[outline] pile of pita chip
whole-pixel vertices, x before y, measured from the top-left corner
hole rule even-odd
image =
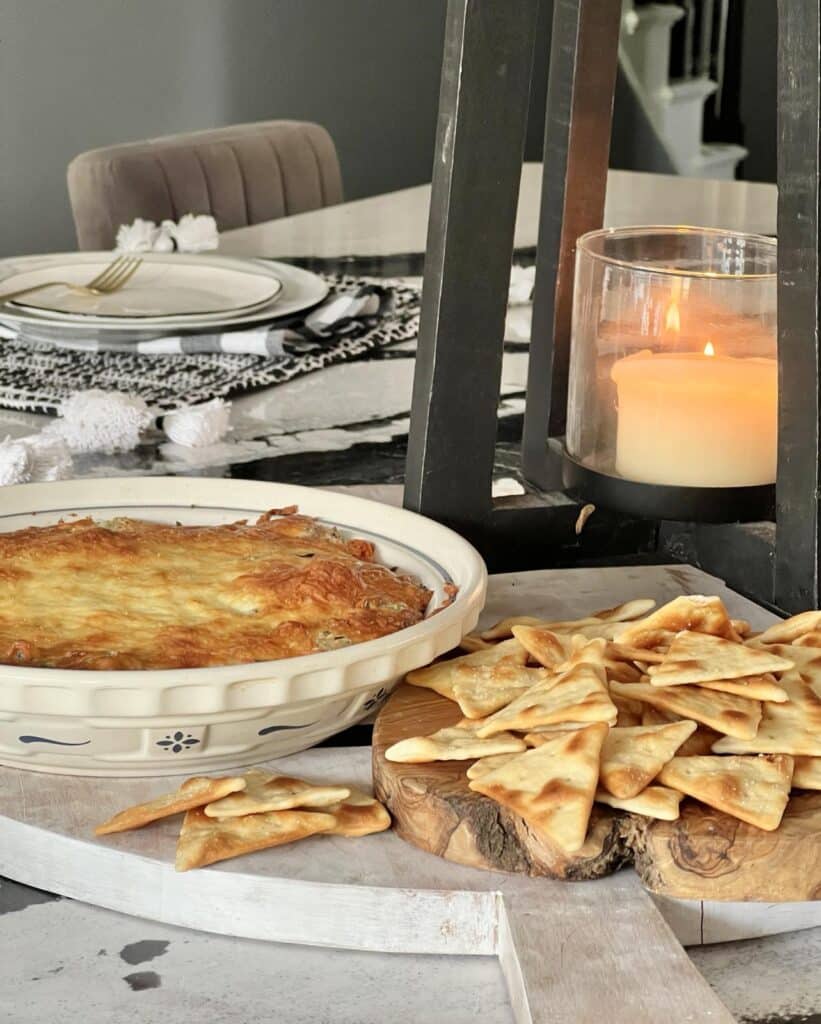
[[[386,809],[371,796],[352,787],[314,784],[297,778],[251,769],[242,775],[230,777],[199,777],[186,780],[175,792],[120,812],[94,831],[98,836],[142,827],[160,819],[184,813],[176,854],[176,869],[184,871],[259,850],[287,844],[318,833],[355,837],[385,830],[390,826],[390,817]]]
[[[404,739],[387,750],[386,759],[398,762],[465,761],[469,787],[521,816],[542,838],[570,856],[583,846],[594,802],[650,818],[677,820],[682,799],[688,797],[768,832],[779,827],[792,789],[821,789],[821,612],[805,612],[754,635],[748,622],[732,618],[719,597],[685,595],[657,609],[653,601],[643,599],[567,621],[527,616],[507,618],[486,631],[464,638],[464,654],[408,674],[407,683],[433,689],[459,705],[463,720],[434,734]]]

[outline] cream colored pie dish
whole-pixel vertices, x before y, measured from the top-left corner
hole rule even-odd
[[[455,533],[418,515],[361,499],[302,487],[246,481],[175,478],[129,478],[26,485],[5,489],[0,524],[0,764],[43,771],[114,776],[172,774],[241,765],[302,750],[370,715],[404,674],[454,647],[476,622],[484,600],[487,570],[476,551]]]

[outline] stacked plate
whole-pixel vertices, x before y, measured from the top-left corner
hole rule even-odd
[[[139,253],[142,263],[121,290],[106,295],[88,296],[71,289],[70,285],[85,285],[109,266],[116,256],[108,252],[49,255],[0,260],[0,304],[2,295],[57,281],[0,305],[0,322],[19,325],[22,334],[65,336],[66,332],[101,333],[117,332],[120,338],[130,336],[136,340],[170,334],[220,331],[226,328],[250,327],[309,309],[324,298],[329,287],[318,275],[278,262],[235,258],[209,254]]]

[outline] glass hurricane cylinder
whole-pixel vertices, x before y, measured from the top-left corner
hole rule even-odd
[[[586,470],[627,481],[670,488],[747,488],[773,484],[776,475],[778,382],[776,343],[776,242],[766,237],[691,227],[639,227],[591,232],[577,240],[566,444],[569,459]]]

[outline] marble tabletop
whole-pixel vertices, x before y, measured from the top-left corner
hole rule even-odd
[[[148,1024],[206,1016],[221,1022],[242,1022],[271,1016],[288,1024],[446,1021],[451,1024],[480,1018],[488,1024],[508,1024],[512,1017],[496,959],[396,956],[270,945],[206,935],[146,922],[64,900],[0,879],[0,943],[16,955],[0,957],[0,1020],[13,1024],[124,1024],[135,1021]],[[233,401],[231,440],[207,449],[187,449],[166,443],[158,435],[135,452],[117,456],[85,456],[76,462],[78,476],[172,473],[251,477],[345,488],[384,501],[400,503],[415,346],[403,343],[363,361],[339,365]],[[222,251],[255,256],[332,259],[420,253],[424,249],[430,186],[406,190],[224,234]],[[821,1020],[821,928],[791,935],[692,950],[693,959],[740,1022],[747,1024],[791,1024]],[[708,182],[611,171],[608,186],[607,223],[687,222],[768,233],[775,232],[775,187],[735,182]],[[520,490],[515,453],[524,400],[529,307],[510,310],[503,368],[496,489],[500,494]],[[524,166],[515,244],[525,250],[535,243],[538,218],[539,165]],[[39,428],[46,418],[0,410],[0,436],[20,436]]]
[[[422,185],[228,232],[222,235],[221,251],[233,254],[253,254],[275,258],[336,258],[350,256],[387,256],[425,251],[431,185]],[[609,172],[604,221],[607,227],[643,224],[687,224],[775,235],[777,190],[773,184],[695,179],[637,172],[613,171]],[[530,249],[536,245],[542,164],[526,162],[522,172],[514,244],[517,249]]]

